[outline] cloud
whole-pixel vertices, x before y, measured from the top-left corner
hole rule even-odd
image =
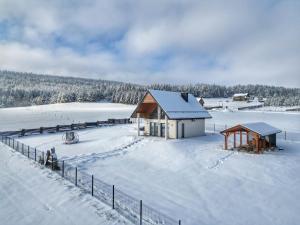
[[[81,1],[77,0],[69,1],[0,0],[0,69],[6,69],[88,77],[146,83],[160,82],[181,83],[189,83],[204,82],[220,84],[255,83],[299,87],[300,35],[300,2],[291,0],[280,1],[270,0],[228,1],[224,2],[214,1],[196,1],[192,0],[182,1],[167,0],[161,1],[156,0],[148,1],[119,0],[103,1]]]

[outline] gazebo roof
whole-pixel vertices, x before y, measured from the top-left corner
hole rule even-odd
[[[273,134],[280,133],[281,131],[281,130],[274,127],[266,123],[262,122],[256,122],[252,123],[246,123],[242,124],[226,129],[220,132],[222,133],[226,133],[227,131],[231,131],[239,128],[243,128],[247,130],[249,130],[258,134],[262,136],[265,136]]]

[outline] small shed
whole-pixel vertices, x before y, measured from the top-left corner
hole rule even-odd
[[[229,137],[233,134],[233,148],[237,148],[236,137],[238,134],[240,137],[239,149],[243,149],[247,151],[252,151],[258,153],[262,152],[264,150],[269,148],[276,147],[276,134],[282,131],[266,123],[262,122],[256,122],[254,123],[249,123],[241,124],[231,127],[220,132],[220,133],[224,135],[225,139],[225,149],[228,150],[228,141]],[[246,136],[246,143],[243,143],[243,136]]]
[[[248,101],[250,97],[248,93],[237,93],[233,95],[233,101]]]

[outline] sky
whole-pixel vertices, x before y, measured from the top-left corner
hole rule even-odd
[[[96,0],[0,0],[0,69],[18,71],[114,80],[146,84],[155,83],[187,84],[200,83],[208,83],[228,85],[243,84],[262,84],[291,87],[300,87],[300,0],[217,0]]]

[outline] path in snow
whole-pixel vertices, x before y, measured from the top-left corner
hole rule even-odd
[[[137,144],[143,140],[145,139],[143,138],[138,138],[130,143],[112,150],[110,151],[103,152],[99,153],[95,153],[84,155],[77,156],[66,158],[62,158],[63,161],[64,159],[66,163],[77,164],[80,168],[81,164],[83,166],[87,163],[91,162],[95,162],[96,160],[119,156],[121,154],[126,154],[131,147]]]
[[[0,144],[0,212],[0,220],[2,225],[30,225],[34,224],[47,225],[67,225],[71,224],[78,225],[99,225],[108,225],[131,224],[109,207],[88,195],[83,193],[77,188],[56,174],[52,173],[46,169],[41,169],[39,165],[32,162],[2,144]]]
[[[236,152],[233,151],[228,154],[218,159],[213,165],[208,167],[208,169],[213,169],[218,167],[222,164],[223,164],[225,160],[226,160],[230,157]]]

